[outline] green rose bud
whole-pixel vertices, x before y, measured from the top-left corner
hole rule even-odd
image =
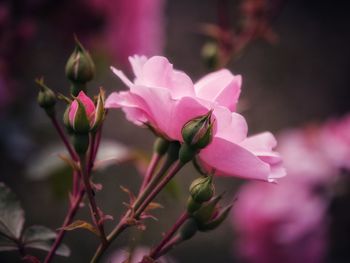
[[[89,53],[85,49],[76,37],[76,44],[75,48],[73,52],[69,58],[66,65],[66,75],[68,79],[72,82],[72,95],[77,96],[80,91],[86,91],[86,85],[85,85],[88,81],[92,80],[95,74],[95,66],[93,61]]]
[[[214,229],[221,225],[222,223],[227,217],[232,207],[232,205],[230,205],[223,208],[221,210],[221,212],[220,210],[217,216],[216,216],[207,223],[202,225],[199,225],[198,229],[203,232],[209,231]]]
[[[222,196],[220,195],[213,198],[209,201],[208,202],[203,204],[198,210],[193,213],[193,217],[196,221],[199,227],[209,222],[209,221],[213,216],[217,209],[217,205],[218,203],[222,198]]]
[[[37,79],[36,82],[39,85],[40,89],[38,94],[37,101],[40,107],[42,107],[46,111],[49,116],[53,116],[54,114],[54,109],[57,101],[55,93],[44,84],[44,81],[42,77],[41,79]]]
[[[218,67],[219,61],[219,50],[218,45],[216,42],[210,41],[212,42],[207,42],[203,47],[201,51],[201,55],[205,64],[206,65],[208,69],[213,70]]]
[[[209,176],[205,177],[201,177],[194,180],[191,184],[189,189],[192,199],[198,203],[202,203],[210,200],[212,197],[214,193],[214,186],[212,180],[212,176]]]
[[[190,147],[198,150],[204,148],[211,142],[212,138],[212,124],[211,120],[212,110],[206,114],[206,115],[195,118],[187,122],[182,129],[182,136],[185,143]]]

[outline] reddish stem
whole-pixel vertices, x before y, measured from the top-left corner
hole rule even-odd
[[[69,141],[66,136],[58,122],[56,116],[54,116],[50,117],[51,120],[53,125],[57,131],[61,139],[65,145],[72,159],[77,162],[79,161],[79,158],[75,151],[69,142]]]
[[[84,185],[87,195],[89,201],[89,205],[92,219],[93,219],[94,223],[97,228],[98,229],[102,244],[106,244],[107,242],[102,220],[98,209],[94,195],[94,191],[92,189],[90,181],[90,175],[89,171],[90,163],[86,163],[85,159],[85,155],[84,155],[80,157],[80,161]]]
[[[155,153],[153,153],[150,163],[148,167],[145,175],[141,186],[140,189],[139,194],[142,193],[142,192],[149,183],[151,180],[157,166],[161,158],[161,157],[159,154]]]
[[[179,161],[176,161],[172,167],[171,167],[169,172],[168,173],[162,180],[159,184],[157,184],[150,194],[147,196],[143,202],[136,211],[134,216],[135,216],[136,220],[142,213],[158,194],[166,185],[175,175],[184,165],[184,164]]]
[[[66,216],[63,224],[58,233],[54,243],[53,244],[50,251],[49,252],[45,259],[44,263],[49,263],[52,259],[65,234],[66,232],[64,228],[69,225],[72,221],[79,208],[81,202],[84,195],[85,191],[84,189],[81,189],[77,195],[72,203]]]
[[[134,202],[138,204],[135,209],[136,211],[133,215],[132,210],[129,209],[123,217],[118,224],[108,236],[107,239],[107,244],[101,244],[96,251],[90,263],[96,263],[100,258],[105,251],[118,235],[131,224],[127,222],[132,220],[129,219],[138,219],[142,213],[147,207],[149,204],[164,187],[175,175],[184,165],[184,164],[177,160],[173,165],[170,170],[160,183],[156,185],[152,191],[145,197],[145,191],[143,191],[139,198]],[[169,164],[169,162],[166,162],[165,166]],[[144,200],[139,203],[138,200]]]
[[[163,248],[171,239],[174,235],[189,217],[187,212],[184,212],[178,219],[174,225],[172,227],[166,234],[163,239],[151,252],[149,256],[154,259],[156,259],[160,256],[159,253]]]

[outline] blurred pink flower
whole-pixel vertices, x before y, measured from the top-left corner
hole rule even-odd
[[[143,257],[149,253],[149,249],[145,247],[138,247],[133,250],[131,256],[130,253],[127,249],[122,249],[118,250],[114,253],[107,259],[106,263],[122,263],[126,262],[131,263],[139,263],[143,258]],[[175,263],[175,261],[174,261],[168,257],[162,257],[161,259],[157,260],[157,262],[162,263]],[[129,261],[126,260],[130,259],[129,260]]]
[[[315,263],[319,263],[324,261],[326,250],[326,224],[325,215],[327,203],[317,196],[309,192],[298,184],[282,179],[279,184],[253,183],[243,186],[239,193],[237,202],[233,209],[233,213],[232,222],[238,234],[237,248],[240,254],[247,262],[254,263],[298,263],[302,262]]]
[[[329,158],[325,151],[325,147],[323,147],[323,140],[321,137],[321,127],[307,127],[309,128],[289,130],[282,133],[278,136],[279,145],[278,146],[278,150],[283,157],[285,167],[288,175],[287,180],[298,181],[305,186],[307,185],[311,187],[323,185],[328,185],[335,180],[339,170]],[[337,146],[329,144],[328,148]]]
[[[102,14],[104,19],[104,25],[101,37],[100,42],[109,52],[118,63],[125,65],[127,64],[129,56],[134,54],[157,55],[162,54],[165,28],[164,16],[165,0],[90,0],[91,7]]]
[[[206,76],[194,85],[191,80],[184,72],[175,70],[166,58],[157,56],[150,58],[134,56],[130,60],[135,76],[133,83],[126,77],[122,71],[112,68],[113,72],[129,87],[129,91],[113,92],[106,101],[106,108],[122,108],[128,120],[138,125],[150,125],[160,135],[170,140],[182,141],[181,130],[185,123],[196,117],[206,114],[209,110],[213,110],[213,115],[215,119],[214,136],[212,143],[206,148],[200,152],[199,157],[206,166],[215,170],[217,175],[225,175],[264,180],[272,180],[284,176],[284,170],[281,165],[281,159],[278,153],[271,151],[277,144],[272,134],[266,133],[247,138],[247,125],[243,116],[234,112],[239,96],[241,88],[241,76],[236,76],[226,69],[217,71]]]
[[[320,143],[323,151],[334,165],[339,168],[343,168],[350,169],[350,114],[338,119],[333,119],[329,121],[324,124],[320,133]]]

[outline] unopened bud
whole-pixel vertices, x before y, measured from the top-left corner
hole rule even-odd
[[[84,134],[89,133],[90,129],[90,123],[85,109],[81,101],[76,99],[77,103],[76,109],[73,113],[72,105],[69,114],[70,125],[74,131],[75,132],[79,134]]]
[[[218,44],[215,42],[207,42],[203,47],[201,51],[201,55],[205,64],[206,65],[208,69],[213,70],[217,68],[219,63],[219,51]]]
[[[40,89],[39,93],[38,94],[37,101],[40,107],[42,107],[46,111],[49,116],[52,116],[54,113],[54,109],[56,102],[57,102],[55,93],[49,88],[44,84],[44,80],[43,79],[39,79],[35,82],[39,85]]]
[[[93,61],[90,55],[81,44],[78,39],[75,39],[76,44],[75,48],[73,52],[69,58],[66,65],[66,75],[69,80],[73,83],[73,88],[72,93],[75,97],[79,93],[80,89],[84,91],[85,87],[84,84],[93,79],[95,72],[95,66]]]
[[[209,201],[201,206],[201,208],[197,210],[197,211],[193,213],[193,216],[199,226],[203,225],[209,222],[209,221],[213,216],[215,212],[217,209],[217,205],[220,200],[221,200],[222,196],[221,195],[213,198]]]
[[[82,134],[89,133],[91,129],[94,122],[96,108],[92,100],[87,96],[85,94],[82,90],[79,94],[71,104],[69,110],[68,117],[70,125],[74,131],[74,132]]]
[[[63,123],[66,128],[67,132],[71,134],[74,132],[74,131],[70,123],[69,118],[69,114],[70,106],[67,106],[67,107],[63,115]]]
[[[221,211],[219,211],[218,215],[209,221],[208,223],[201,225],[198,226],[198,229],[203,232],[209,231],[214,229],[221,225],[223,222],[227,217],[232,207],[232,205],[230,205],[223,208],[222,207]]]
[[[104,106],[105,102],[105,94],[103,89],[101,87],[100,92],[97,98],[97,103],[94,114],[93,123],[90,125],[92,126],[91,129],[93,132],[96,132],[103,122],[105,118],[105,115],[106,111]]]
[[[187,122],[182,129],[182,136],[185,143],[189,146],[194,149],[200,149],[204,148],[211,142],[212,138],[212,124],[211,120],[212,110],[206,114],[206,115],[195,118]]]
[[[202,203],[199,203],[193,200],[194,199],[190,196],[188,199],[187,204],[187,211],[189,214],[193,214],[196,211],[201,207]]]
[[[191,196],[193,200],[199,203],[202,203],[210,200],[212,197],[214,193],[214,186],[212,180],[212,176],[208,176],[206,177],[201,177],[194,180],[191,184],[189,189]]]

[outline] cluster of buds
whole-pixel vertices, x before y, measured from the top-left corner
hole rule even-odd
[[[86,86],[87,82],[93,79],[95,72],[95,67],[90,55],[88,52],[77,39],[75,39],[76,43],[75,49],[68,59],[66,66],[66,75],[72,84],[71,89],[71,95],[74,99],[64,98],[69,104],[64,114],[64,123],[68,131],[72,136],[73,144],[77,153],[80,154],[84,154],[87,150],[89,146],[89,134],[96,132],[103,122],[105,117],[105,110],[104,106],[105,102],[105,95],[103,90],[101,88],[95,102],[86,95]],[[48,115],[53,118],[55,117],[55,106],[57,98],[55,93],[45,85],[43,79],[35,80],[40,87],[37,101],[40,106],[45,109]]]
[[[193,119],[189,121],[183,126],[182,131],[182,137],[184,141],[180,149],[179,158],[182,163],[186,163],[192,160],[199,151],[204,148],[211,142],[212,138],[212,133],[213,123],[211,119],[212,115],[212,110],[206,114],[202,116]]]
[[[207,176],[195,179],[192,183],[190,187],[190,195],[187,206],[187,211],[190,217],[187,221],[183,226],[180,232],[182,240],[186,240],[190,238],[198,231],[204,232],[212,230],[216,228],[225,220],[228,215],[232,205],[227,206],[222,208],[219,206],[219,202],[222,198],[222,195],[214,196],[215,192],[212,176]]]

